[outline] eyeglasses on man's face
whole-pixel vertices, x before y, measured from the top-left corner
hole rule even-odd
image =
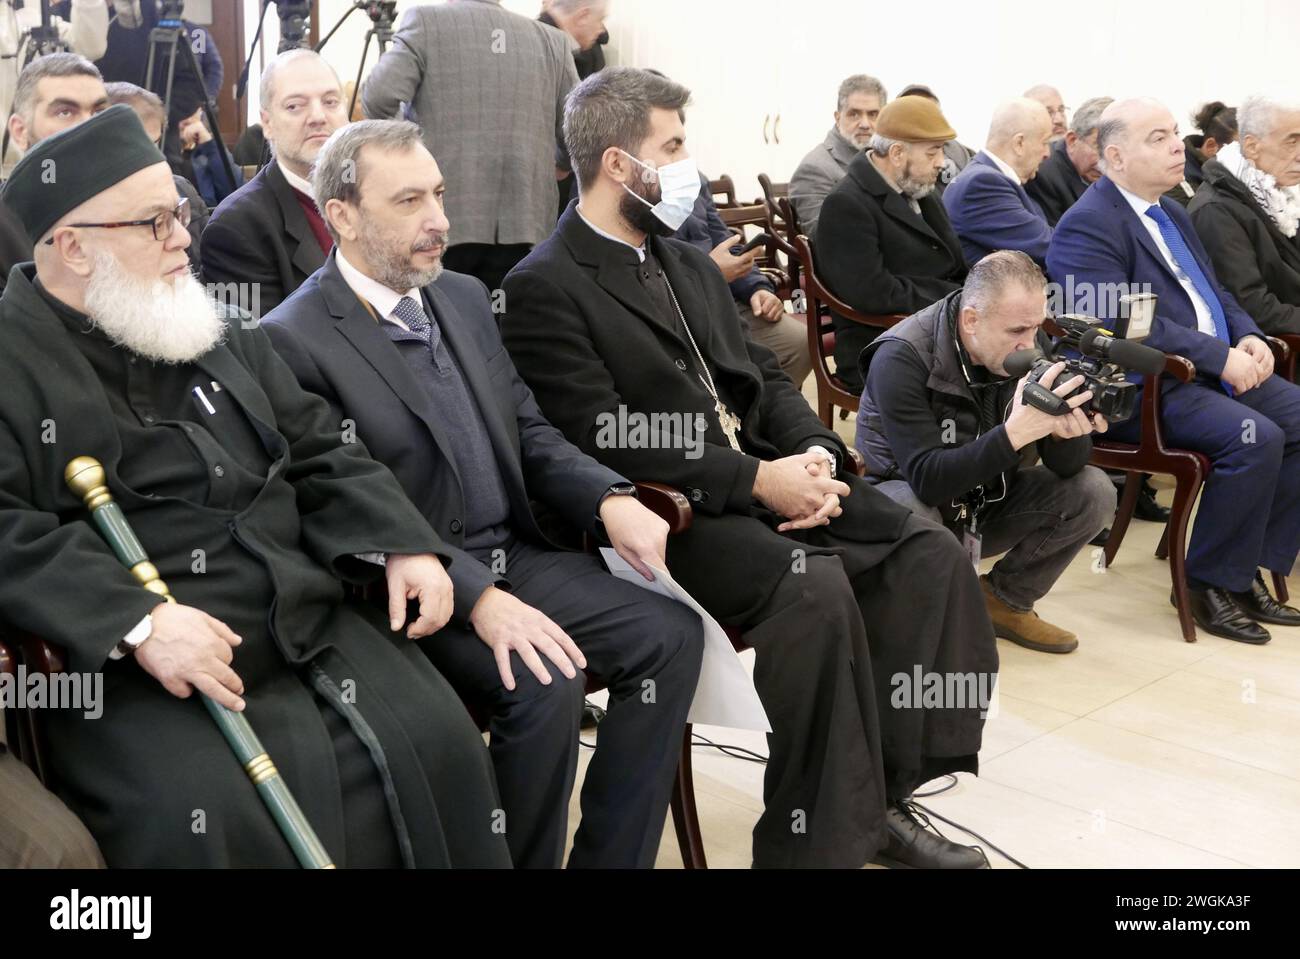
[[[188,228],[191,220],[191,213],[188,198],[181,198],[174,209],[161,212],[150,218],[128,221],[96,223],[72,223],[65,226],[77,228],[91,228],[112,229],[149,226],[152,230],[154,239],[158,241],[166,241],[172,236],[177,222],[184,228]],[[44,241],[45,245],[53,245],[53,236]]]

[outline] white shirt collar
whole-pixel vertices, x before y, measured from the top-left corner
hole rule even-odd
[[[595,225],[589,220],[583,214],[580,208],[575,208],[579,216],[588,227],[600,236],[626,246],[636,251],[641,262],[644,262],[646,257],[646,243],[644,242],[638,247],[631,244],[626,241],[603,230]]]
[[[1017,185],[1023,186],[1021,179],[1014,169],[989,149],[985,148],[984,153],[992,160],[999,170]]]
[[[299,176],[288,168],[277,159],[276,163],[289,185],[300,192],[314,199],[314,194],[310,182]]]
[[[1139,217],[1144,219],[1145,223],[1147,210],[1152,206],[1159,206],[1159,198],[1153,203],[1142,198],[1124,188],[1113,180],[1113,184]]]
[[[403,322],[392,315],[403,296],[410,297],[423,307],[419,288],[413,288],[404,294],[398,293],[363,273],[350,263],[336,246],[335,251],[337,265],[342,276],[352,290],[361,298],[372,305],[381,319],[395,324],[409,332],[409,327]]]

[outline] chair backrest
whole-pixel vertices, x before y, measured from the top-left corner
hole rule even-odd
[[[815,268],[813,243],[806,235],[798,235],[793,242],[802,272],[801,288],[806,312],[810,354],[813,359],[813,372],[818,386],[819,406],[831,403],[852,410],[857,408],[859,397],[847,390],[827,362],[830,352],[826,334],[834,332],[832,314],[867,326],[886,329],[906,318],[902,314],[880,315],[867,314],[854,309],[834,295],[819,278]]]
[[[709,181],[709,189],[719,209],[729,208],[737,206],[736,194],[734,182],[729,175],[725,174],[720,177]],[[718,196],[723,198],[720,202]]]
[[[803,232],[789,195],[790,184],[786,182],[773,182],[767,174],[761,172],[757,178],[763,193],[763,200],[767,207],[773,226],[782,233],[787,243],[792,243],[794,238]]]

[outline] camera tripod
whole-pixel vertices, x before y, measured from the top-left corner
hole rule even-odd
[[[396,0],[356,0],[335,25],[315,47],[318,53],[353,12],[364,9],[372,22],[372,26],[367,32],[364,40],[362,53],[347,114],[349,122],[353,116],[372,39],[377,42],[380,57],[385,53],[393,38],[396,9]]]

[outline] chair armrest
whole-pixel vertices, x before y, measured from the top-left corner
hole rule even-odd
[[[1285,339],[1266,335],[1265,340],[1270,347],[1274,355],[1276,369],[1285,369],[1291,356],[1292,350],[1291,346]]]
[[[649,482],[637,482],[635,485],[642,504],[668,523],[670,535],[682,532],[690,528],[693,520],[693,513],[688,499],[676,489],[664,484]]]

